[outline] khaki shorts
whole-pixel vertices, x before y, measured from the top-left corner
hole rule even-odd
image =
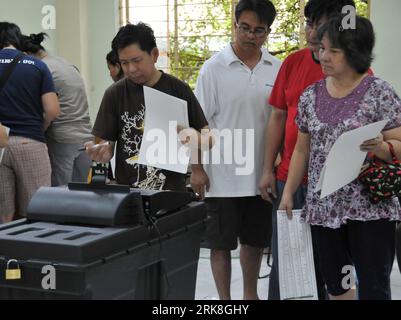
[[[41,187],[51,185],[51,168],[46,144],[28,138],[11,136],[9,139],[9,145],[5,150],[3,159],[0,165],[0,215],[7,215],[16,214],[20,216],[25,216],[27,207],[34,193]]]

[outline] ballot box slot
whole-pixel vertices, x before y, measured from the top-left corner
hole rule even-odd
[[[75,235],[71,237],[64,238],[64,240],[69,240],[69,241],[81,239],[86,237],[97,236],[101,234],[97,233],[85,232],[83,233],[82,233]]]
[[[71,233],[71,231],[63,230],[52,230],[54,231],[47,232],[43,234],[37,235],[36,238],[46,238],[57,235],[62,234],[66,234]]]
[[[10,236],[14,236],[28,233],[32,232],[41,231],[45,229],[37,228],[25,228],[27,229],[23,229],[6,234]]]

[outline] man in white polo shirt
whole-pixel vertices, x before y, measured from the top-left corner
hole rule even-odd
[[[202,68],[198,79],[195,92],[211,128],[225,133],[216,140],[215,148],[221,148],[216,153],[221,155],[220,164],[214,163],[194,166],[191,181],[194,191],[206,197],[205,201],[211,218],[206,234],[206,244],[211,250],[211,266],[220,300],[231,299],[230,287],[231,275],[231,250],[236,250],[239,240],[241,244],[240,259],[243,274],[244,290],[243,296],[245,300],[258,299],[257,282],[264,248],[269,245],[271,228],[271,206],[259,197],[258,182],[262,170],[264,149],[263,141],[265,128],[271,109],[267,102],[281,63],[278,59],[269,54],[262,46],[266,40],[276,15],[275,7],[269,0],[241,0],[235,8],[235,41],[206,62]],[[240,158],[245,157],[245,163],[237,163]],[[227,139],[227,130],[233,139]]]

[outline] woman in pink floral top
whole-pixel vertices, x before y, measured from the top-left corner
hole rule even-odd
[[[401,101],[391,86],[384,81],[368,74],[374,45],[374,33],[371,23],[366,18],[356,17],[356,29],[343,30],[342,23],[343,17],[337,17],[329,21],[318,30],[321,47],[319,53],[321,65],[326,78],[308,87],[300,98],[296,122],[299,128],[299,134],[295,151],[291,161],[289,176],[283,193],[280,209],[286,210],[290,219],[293,201],[292,196],[307,170],[309,178],[306,203],[303,209],[303,216],[307,222],[311,224],[315,248],[330,297],[334,299],[354,299],[354,291],[344,285],[344,267],[354,265],[358,280],[358,294],[360,299],[391,299],[390,278],[395,252],[394,244],[395,222],[401,220],[401,207],[397,198],[385,200],[377,204],[370,203],[368,196],[360,182],[356,180],[328,196],[320,200],[320,191],[315,191],[324,164],[333,144],[343,133],[365,125],[385,119],[389,120],[381,135],[375,139],[364,142],[361,146],[362,151],[371,152],[380,159],[391,161],[391,154],[386,141],[391,141],[397,157],[401,159]]]

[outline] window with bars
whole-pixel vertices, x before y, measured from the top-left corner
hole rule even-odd
[[[144,22],[151,26],[155,33],[157,44],[160,51],[160,57],[158,63],[158,68],[178,77],[188,83],[191,87],[195,86],[197,76],[204,61],[220,50],[233,39],[235,18],[234,9],[239,0],[120,0],[120,21],[122,26],[128,23]],[[303,10],[306,0],[272,0],[277,10],[277,17],[274,23],[266,45],[271,53],[282,59],[292,52],[302,47],[305,42]],[[357,9],[359,14],[368,16],[368,6],[367,1],[357,0]]]

